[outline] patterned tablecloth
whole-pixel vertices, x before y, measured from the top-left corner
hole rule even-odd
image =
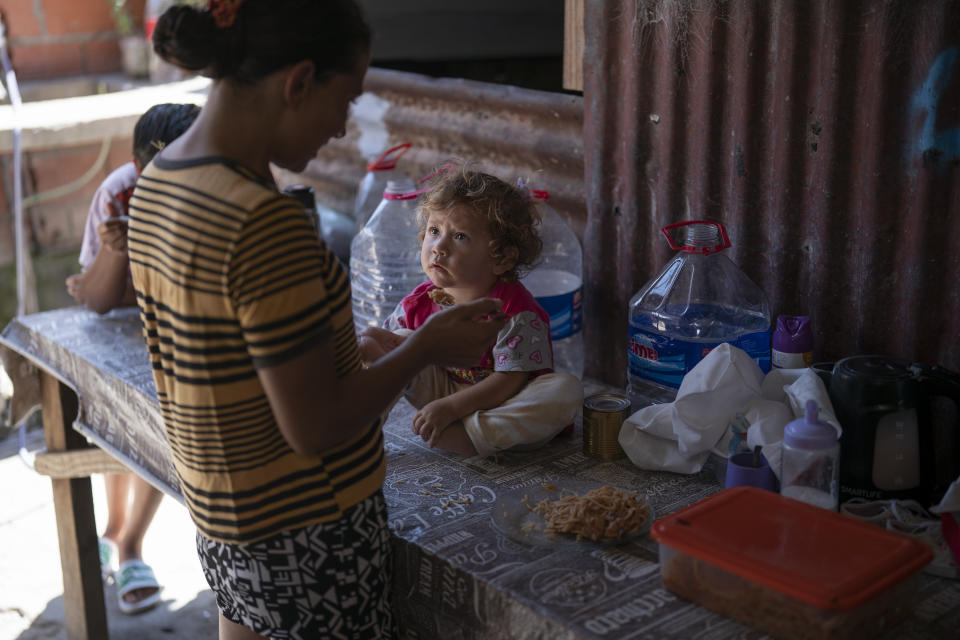
[[[492,521],[504,498],[547,483],[559,486],[579,481],[592,481],[623,487],[644,495],[656,514],[664,515],[716,492],[721,488],[712,469],[692,476],[639,470],[628,461],[605,462],[583,455],[579,424],[573,436],[561,437],[539,451],[501,455],[495,459],[464,458],[432,450],[409,431],[413,408],[402,400],[394,409],[385,428],[387,478],[384,487],[395,544],[395,605],[404,638],[426,639],[569,638],[703,639],[764,638],[763,634],[680,599],[664,589],[659,575],[658,544],[646,535],[620,546],[585,544],[559,547],[543,546],[507,534]],[[103,316],[75,307],[18,318],[8,325],[0,338],[0,354],[16,388],[12,413],[21,417],[39,401],[37,366],[53,374],[77,393],[80,407],[74,427],[169,494],[180,499],[135,309],[123,309]],[[890,638],[953,638],[960,625],[960,583],[924,575],[920,587],[920,602],[913,617],[889,634]],[[602,389],[588,385],[588,394]]]

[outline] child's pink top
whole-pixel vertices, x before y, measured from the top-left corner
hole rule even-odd
[[[499,299],[503,302],[502,310],[510,318],[498,335],[496,343],[489,348],[477,365],[469,368],[447,368],[448,373],[455,381],[470,384],[481,381],[495,371],[526,371],[532,373],[531,377],[553,372],[553,359],[548,316],[525,286],[519,283],[509,284],[498,281],[487,297]],[[441,310],[441,306],[429,298],[429,292],[437,288],[433,283],[428,281],[416,287],[413,292],[404,298],[386,323],[386,328],[393,330],[400,328],[415,330],[424,324],[428,317]]]

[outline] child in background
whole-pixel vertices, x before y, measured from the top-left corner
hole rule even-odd
[[[151,108],[141,116],[135,126],[133,140],[133,160],[114,170],[96,190],[87,218],[79,261],[84,271],[66,278],[67,291],[78,301],[101,315],[116,307],[136,305],[130,274],[127,250],[127,222],[116,217],[128,214],[128,203],[140,172],[158,151],[185,131],[198,115],[199,107],[192,104],[160,104]],[[120,610],[127,614],[139,613],[155,606],[160,600],[160,588],[153,571],[141,558],[144,537],[162,499],[162,493],[136,474],[106,474],[104,481],[107,498],[108,520],[99,541],[102,573],[105,579],[113,575],[117,585]]]
[[[536,228],[541,218],[528,194],[493,176],[461,166],[451,166],[427,194],[417,212],[421,228],[421,266],[429,279],[404,299],[386,323],[386,329],[370,328],[361,335],[362,356],[373,361],[394,348],[408,331],[417,329],[426,319],[443,308],[485,298],[501,299],[508,322],[479,362],[473,367],[427,367],[404,390],[404,396],[419,410],[413,418],[412,430],[431,446],[463,455],[488,455],[509,449],[541,447],[572,423],[584,400],[581,382],[572,374],[554,373],[549,317],[518,278],[523,270],[531,267],[543,247]]]
[[[131,280],[127,250],[127,220],[116,218],[128,215],[129,201],[138,177],[143,169],[163,147],[184,132],[196,118],[200,110],[197,105],[166,103],[153,106],[139,118],[134,128],[132,161],[120,166],[107,177],[94,194],[85,225],[79,260],[83,272],[68,277],[66,281],[68,292],[80,303],[101,314],[119,306],[134,306],[136,302]]]

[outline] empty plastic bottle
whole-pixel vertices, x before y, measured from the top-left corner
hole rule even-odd
[[[420,246],[415,210],[419,193],[411,178],[388,181],[380,203],[367,223],[356,235],[351,243],[350,272],[352,291],[352,305],[355,324],[358,330],[370,326],[381,326],[404,297],[425,280],[420,261]]]
[[[532,190],[531,195],[538,200],[542,218],[540,232],[543,248],[540,258],[534,268],[521,280],[549,315],[555,370],[570,373],[582,379],[584,366],[584,350],[582,324],[582,249],[578,238],[559,214],[547,204],[549,193],[541,190]]]
[[[665,226],[662,230],[672,248],[680,252],[631,299],[629,304],[628,393],[635,409],[654,403],[673,401],[684,375],[715,347],[727,342],[743,350],[756,360],[763,372],[770,370],[770,314],[766,296],[736,265],[720,252],[731,244],[721,223],[705,221],[688,221]],[[678,227],[687,227],[684,246],[677,246],[669,232]]]
[[[302,204],[309,219],[317,232],[320,232],[319,222],[316,209],[315,194],[314,189],[308,185],[297,184],[288,186],[283,189],[283,193],[289,195]]]
[[[343,265],[348,268],[350,257],[351,242],[356,233],[353,220],[350,216],[317,204],[316,209],[320,227],[321,236]]]
[[[396,168],[397,162],[411,147],[413,143],[404,143],[384,151],[379,158],[368,163],[366,167],[366,173],[359,186],[356,199],[353,215],[356,231],[361,230],[382,200],[383,193],[389,181],[394,180],[403,180],[409,178],[406,174]]]
[[[345,267],[349,264],[351,242],[354,235],[353,222],[348,216],[325,207],[316,205],[314,189],[308,185],[298,185],[284,187],[283,192],[297,199],[304,207],[316,231]]]

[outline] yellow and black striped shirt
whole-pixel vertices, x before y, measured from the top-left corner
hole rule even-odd
[[[283,439],[255,370],[295,356],[322,340],[335,340],[337,375],[343,376],[360,368],[352,315],[349,280],[336,258],[319,239],[300,203],[278,192],[273,183],[220,157],[171,162],[158,155],[142,174],[131,201],[129,241],[130,262],[161,411],[186,504],[201,534],[211,539],[233,543],[253,542],[283,531],[340,518],[345,510],[370,496],[382,486],[384,474],[383,438],[379,421],[345,444],[312,456],[297,455]],[[317,407],[318,429],[323,421],[323,407]]]

